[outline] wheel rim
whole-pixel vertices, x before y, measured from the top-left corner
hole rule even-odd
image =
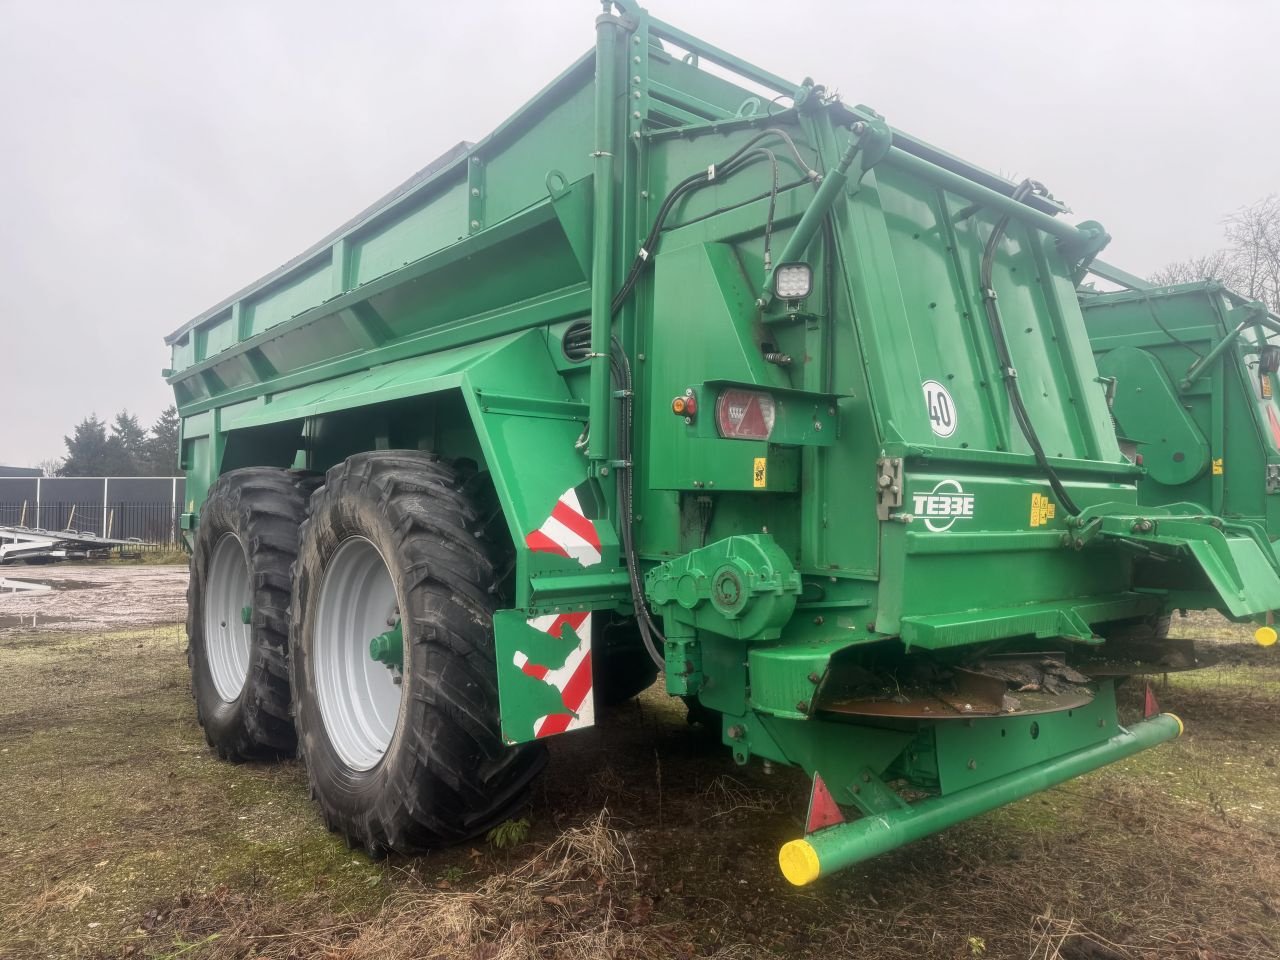
[[[245,622],[244,612],[252,606],[252,590],[247,562],[241,542],[235,534],[226,533],[215,544],[208,572],[204,613],[204,638],[210,672],[216,692],[224,702],[232,703],[240,696],[248,676],[250,658],[252,626]]]
[[[385,562],[375,546],[363,537],[352,537],[342,543],[324,570],[312,636],[312,668],[321,716],[328,738],[339,758],[357,772],[371,769],[383,758],[398,725],[402,687],[399,673],[371,657],[369,642],[398,621],[398,603],[394,584]]]

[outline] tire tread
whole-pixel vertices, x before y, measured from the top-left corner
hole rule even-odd
[[[428,664],[407,716],[414,725],[395,742],[406,754],[386,778],[370,808],[358,809],[339,791],[330,796],[328,773],[318,766],[329,761],[327,748],[311,751],[312,734],[301,719],[300,753],[307,762],[309,782],[326,824],[372,855],[390,850],[413,853],[473,838],[505,820],[527,802],[530,785],[547,761],[543,744],[509,747],[501,740],[491,616],[506,598],[501,583],[513,551],[505,528],[497,531],[493,508],[496,498],[485,474],[472,475],[435,455],[416,451],[381,451],[357,454],[327,471],[325,486],[313,495],[310,516],[304,525],[292,614],[294,655],[291,661],[295,690],[309,690],[301,648],[309,593],[319,588],[320,560],[315,542],[324,535],[315,527],[333,512],[351,513],[340,502],[370,500],[391,524],[405,592],[406,642],[425,647],[423,661]]]
[[[219,477],[209,489],[191,558],[187,600],[188,666],[192,673],[197,716],[208,743],[222,759],[234,762],[292,756],[297,746],[292,719],[290,678],[287,665],[289,612],[291,604],[291,568],[298,549],[298,531],[305,518],[307,499],[320,481],[316,476],[284,469],[251,467],[230,471]],[[197,651],[203,648],[202,631],[204,575],[212,545],[231,524],[248,548],[253,594],[254,652],[236,723],[215,723],[202,702],[197,677]]]

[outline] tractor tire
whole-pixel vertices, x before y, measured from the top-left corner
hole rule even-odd
[[[308,495],[316,479],[277,468],[247,468],[227,472],[214,483],[202,508],[190,559],[187,630],[189,665],[198,718],[208,743],[221,758],[235,762],[291,756],[296,750],[287,664],[291,574]]]
[[[299,742],[311,789],[328,827],[375,857],[390,851],[412,853],[473,838],[508,819],[525,805],[531,784],[547,760],[544,745],[506,746],[500,734],[492,614],[506,602],[503,586],[510,583],[512,548],[487,476],[416,450],[359,453],[329,471],[324,486],[313,495],[295,570],[290,662]],[[369,642],[380,635],[399,637],[376,661]]]

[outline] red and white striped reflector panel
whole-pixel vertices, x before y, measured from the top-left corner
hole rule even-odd
[[[530,532],[525,539],[526,546],[533,551],[547,552],[575,560],[585,568],[601,562],[602,556],[600,539],[594,522],[586,517],[575,488],[571,488],[559,497],[550,515],[537,530]]]
[[[562,666],[553,670],[543,665],[531,662],[526,654],[517,650],[513,658],[515,665],[527,675],[550,685],[559,692],[566,711],[539,717],[534,724],[534,738],[541,738],[592,725],[594,721],[592,668],[590,644],[592,614],[588,611],[537,616],[527,621],[530,626],[555,638],[570,642],[577,636],[577,644],[569,653]]]

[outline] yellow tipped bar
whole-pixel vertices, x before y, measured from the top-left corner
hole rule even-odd
[[[794,885],[799,886],[807,885],[817,879],[821,873],[818,855],[811,844],[806,839],[797,839],[786,842],[779,850],[779,864],[785,878]]]
[[[1274,627],[1267,625],[1258,628],[1254,634],[1254,638],[1258,645],[1265,647],[1269,647],[1273,645],[1277,642],[1278,634]]]
[[[779,865],[786,880],[800,887],[822,877],[949,827],[957,823],[1048,788],[1183,734],[1182,720],[1166,712],[1123,729],[1109,739],[953,793],[923,800],[904,808],[821,829],[801,839],[789,841],[779,850]]]

